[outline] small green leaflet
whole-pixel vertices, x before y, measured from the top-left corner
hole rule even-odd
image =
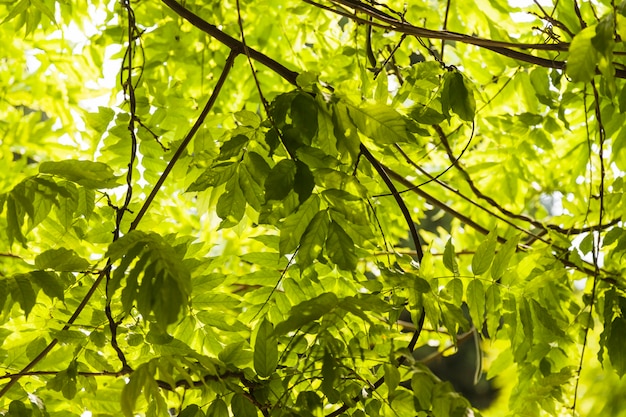
[[[269,173],[265,181],[265,200],[283,200],[294,187],[295,178],[297,170],[297,167],[294,161],[287,159],[283,159],[276,164]]]
[[[259,116],[255,113],[247,110],[243,110],[233,114],[234,119],[243,126],[251,127],[256,129],[260,126],[261,120]]]
[[[335,381],[338,376],[337,367],[333,355],[327,350],[325,350],[322,366],[322,375],[321,390],[326,396],[329,402],[334,403],[339,402],[340,393],[335,388]]]
[[[549,331],[554,335],[562,338],[566,336],[566,335],[561,326],[557,322],[549,310],[544,307],[540,304],[534,299],[531,299],[531,303],[532,309],[538,321],[545,329]]]
[[[434,376],[430,372],[418,369],[412,376],[411,381],[411,387],[415,395],[417,403],[416,406],[416,411],[426,410],[430,410],[434,393],[433,389],[435,386]]]
[[[384,377],[385,383],[388,387],[388,391],[390,396],[392,396],[394,392],[400,383],[401,377],[400,373],[397,367],[392,364],[384,364]]]
[[[317,195],[312,195],[309,199],[302,204],[295,213],[293,213],[286,218],[281,226],[279,247],[281,255],[291,253],[296,249],[300,242],[300,240],[314,216],[319,212],[320,200]]]
[[[42,253],[35,258],[35,266],[40,269],[51,269],[57,271],[65,271],[69,272],[85,270],[89,268],[90,264],[87,260],[77,255],[75,251],[62,248],[51,249]]]
[[[40,164],[39,168],[39,172],[43,174],[49,174],[69,180],[90,189],[103,189],[114,188],[120,185],[118,182],[119,177],[114,175],[113,169],[104,163],[84,160],[67,160],[57,162],[47,161]]]
[[[337,296],[333,293],[328,292],[320,295],[312,299],[304,301],[292,307],[288,319],[280,323],[275,327],[274,334],[277,336],[285,334],[291,331],[296,330],[307,324],[319,319],[324,315],[331,312],[336,307],[339,302]]]
[[[297,255],[298,262],[302,268],[305,268],[313,263],[314,260],[319,256],[323,249],[324,243],[327,237],[330,224],[330,220],[327,211],[325,210],[317,213],[309,223],[300,241],[300,246]]]
[[[208,417],[229,417],[229,413],[228,408],[226,404],[222,399],[219,398],[212,402],[212,403],[208,409],[206,415]]]
[[[318,110],[317,105],[313,97],[309,94],[301,92],[296,95],[291,104],[291,117],[293,126],[304,138],[304,144],[310,144],[318,129],[317,122],[317,114]]]
[[[486,318],[488,334],[490,338],[495,338],[496,333],[501,323],[501,316],[502,304],[499,285],[495,283],[487,287],[486,296]]]
[[[188,187],[187,192],[194,192],[203,191],[210,187],[215,187],[229,180],[236,172],[238,164],[230,162],[219,163],[208,168]]]
[[[226,184],[225,189],[225,193],[221,194],[216,205],[216,213],[223,220],[219,228],[225,228],[237,225],[243,217],[245,213],[246,199],[240,185],[239,178],[239,174],[235,173]]]
[[[97,112],[89,113],[86,114],[86,124],[100,134],[104,133],[115,115],[115,111],[107,107],[99,106]]]
[[[611,363],[621,378],[626,372],[626,349],[624,349],[624,336],[626,333],[626,319],[619,317],[613,320],[610,325],[610,332],[606,342],[606,346]]]
[[[494,280],[497,280],[501,278],[506,270],[513,255],[515,254],[520,237],[520,235],[515,236],[515,237],[508,239],[506,243],[502,246],[494,258],[493,263],[491,270],[491,275]]]
[[[459,277],[459,271],[458,266],[455,255],[455,249],[451,238],[449,238],[444,249],[443,260],[444,265],[449,271],[453,273],[454,277]]]
[[[31,283],[26,274],[20,274],[8,279],[4,279],[3,282],[6,282],[7,289],[7,293],[10,293],[13,300],[19,303],[27,318],[35,304],[36,298],[36,294],[32,287]],[[2,304],[4,304],[4,300],[2,300]]]
[[[77,364],[76,360],[72,360],[67,370],[58,372],[53,378],[48,381],[47,388],[57,391],[62,393],[63,397],[69,400],[73,399],[77,392],[76,382],[77,384]]]
[[[477,329],[481,329],[484,321],[485,311],[486,296],[483,284],[480,279],[475,278],[469,282],[466,292],[466,297],[471,317],[474,325]]]
[[[463,120],[469,122],[474,121],[475,111],[475,100],[473,94],[473,90],[469,88],[462,74],[456,70],[447,72],[444,76],[444,83],[441,94],[442,104],[442,110],[445,116],[449,116],[449,110],[451,110]]]
[[[33,282],[37,284],[44,292],[47,295],[51,298],[55,297],[61,300],[64,300],[64,290],[65,288],[59,276],[55,272],[35,270],[24,275]]]
[[[276,338],[272,335],[274,330],[271,323],[265,319],[264,319],[259,326],[254,345],[254,354],[253,359],[254,367],[258,375],[263,378],[266,378],[272,375],[276,368],[278,363],[278,347]]]
[[[248,143],[249,139],[246,135],[238,134],[222,144],[220,148],[220,153],[217,158],[217,160],[227,160],[234,157],[239,155]]]
[[[257,417],[258,415],[257,409],[251,401],[242,394],[236,393],[233,397],[231,401],[231,408],[234,416],[239,417]]]
[[[347,270],[355,270],[358,261],[353,240],[350,237],[337,222],[332,221],[330,226],[326,243],[326,253],[330,258],[340,269]]]
[[[475,275],[482,275],[488,270],[494,258],[497,239],[497,233],[495,228],[486,236],[486,240],[480,244],[475,253],[472,260],[472,270]]]
[[[379,144],[389,144],[412,141],[408,133],[406,122],[403,117],[395,110],[389,106],[377,103],[378,104],[366,104],[359,107],[349,106],[349,113],[358,129],[366,136],[372,139]]]
[[[261,205],[265,202],[264,187],[265,180],[270,170],[269,166],[262,156],[255,152],[246,152],[243,159],[243,163],[240,164],[239,171],[239,184],[242,190],[248,204],[257,211],[261,211]]]
[[[593,45],[592,40],[596,34],[595,25],[584,29],[575,36],[570,45],[569,50],[569,55],[566,67],[566,74],[571,78],[573,82],[588,82],[592,80],[595,74],[595,70],[599,59],[597,50]]]

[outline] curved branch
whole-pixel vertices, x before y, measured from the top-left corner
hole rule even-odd
[[[517,51],[511,48],[530,50],[560,52],[567,52],[570,44],[566,42],[561,42],[549,44],[545,43],[518,43],[494,40],[476,37],[460,33],[441,30],[434,30],[418,27],[399,20],[367,4],[354,0],[329,0],[333,3],[351,8],[356,12],[362,12],[384,23],[372,22],[349,13],[320,4],[312,0],[303,0],[304,2],[350,19],[357,22],[374,26],[387,30],[423,38],[452,41],[481,47],[492,51],[498,54],[520,61],[543,67],[563,70],[567,66],[565,61],[540,57],[527,53]],[[615,78],[626,78],[626,70],[615,68]]]
[[[170,9],[199,29],[239,54],[243,52],[245,47],[240,41],[232,37],[219,29],[214,25],[206,21],[174,0],[162,0]],[[251,47],[247,47],[249,57],[269,68],[291,84],[296,85],[296,79],[299,74],[289,69],[273,59]]]
[[[186,136],[183,140],[156,183],[151,192],[140,209],[130,226],[129,231],[136,229],[138,225],[176,163],[182,155],[191,140],[204,122],[204,120],[215,103],[238,54],[241,53],[241,49],[231,49],[222,72],[210,97],[198,118]]]

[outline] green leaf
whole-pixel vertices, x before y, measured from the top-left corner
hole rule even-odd
[[[444,76],[444,83],[441,94],[442,100],[442,108],[445,115],[449,115],[449,108],[463,120],[470,122],[474,120],[475,112],[475,101],[472,89],[470,89],[462,74],[456,70],[448,71]]]
[[[315,185],[314,177],[311,171],[307,165],[300,161],[296,161],[296,172],[294,180],[294,191],[298,194],[300,205],[311,195]]]
[[[226,404],[222,399],[218,398],[212,402],[207,411],[206,416],[209,417],[229,417],[229,413],[228,408]]]
[[[20,0],[17,4],[11,7],[10,11],[0,24],[1,25],[13,19],[27,10],[30,5],[30,0]]]
[[[339,224],[333,220],[330,225],[326,242],[326,252],[329,257],[340,269],[347,270],[354,270],[358,262],[354,242]]]
[[[25,274],[21,274],[7,280],[8,291],[11,295],[14,301],[18,302],[24,313],[27,319],[35,304],[36,300],[36,294],[33,289],[30,281]]]
[[[29,279],[36,284],[43,290],[45,294],[52,298],[55,297],[60,300],[64,300],[64,286],[56,273],[49,271],[32,271],[27,274]]]
[[[66,399],[70,400],[74,398],[77,392],[77,380],[76,378],[77,372],[76,368],[77,364],[74,359],[69,365],[68,369],[57,373],[47,384],[47,388],[61,392]]]
[[[17,400],[13,400],[9,405],[8,410],[8,414],[6,414],[6,417],[32,417],[32,410],[26,407],[22,402]]]
[[[405,121],[401,115],[394,109],[384,104],[376,103],[378,104],[366,104],[359,107],[349,106],[349,113],[358,129],[366,136],[372,139],[379,144],[389,144],[407,142],[412,141],[407,131],[407,126]]]
[[[99,106],[97,112],[89,113],[86,114],[86,124],[97,132],[101,134],[105,132],[110,123],[113,119],[115,115],[114,110],[108,107]]]
[[[387,385],[390,396],[396,389],[399,385],[401,377],[398,368],[392,364],[384,364],[384,376],[385,384]]]
[[[245,213],[246,199],[240,186],[239,175],[235,174],[230,178],[225,187],[225,193],[221,194],[216,205],[216,214],[223,220],[219,228],[231,227],[237,225],[243,217]]]
[[[620,91],[618,99],[619,107],[619,111],[621,114],[626,113],[626,84],[624,85],[623,85]]]
[[[293,100],[291,104],[291,117],[293,122],[293,126],[303,137],[303,142],[308,145],[310,145],[313,138],[317,132],[317,113],[318,111],[316,103],[313,97],[309,94],[303,93],[299,93]]]
[[[248,204],[257,211],[260,211],[262,205],[265,201],[265,195],[264,188],[265,180],[270,170],[269,166],[262,156],[255,152],[246,152],[242,163],[239,168],[239,184],[242,190]]]
[[[533,311],[539,322],[545,329],[549,331],[556,336],[561,338],[567,336],[561,327],[554,318],[550,311],[537,302],[535,299],[531,299],[531,304]]]
[[[499,284],[492,284],[487,288],[486,295],[486,305],[485,303],[486,313],[487,330],[490,338],[495,338],[496,333],[501,324],[501,319],[502,303]]]
[[[251,401],[242,394],[236,393],[233,397],[231,401],[231,408],[235,417],[258,417],[258,410]]]
[[[76,254],[74,250],[63,248],[56,249],[51,249],[42,253],[35,258],[35,266],[40,269],[51,269],[57,271],[65,271],[70,272],[87,270],[90,266],[89,262]]]
[[[282,200],[288,195],[290,191],[294,189],[294,185],[297,167],[294,161],[286,159],[279,161],[269,173],[265,182],[265,196],[266,200]]]
[[[337,139],[337,150],[343,154],[347,154],[351,156],[353,160],[356,160],[360,152],[360,140],[357,133],[357,129],[348,112],[348,108],[343,102],[339,102],[332,106],[332,120],[334,127],[333,131],[334,135]]]
[[[254,346],[254,367],[258,375],[263,378],[270,377],[276,369],[278,362],[278,347],[276,338],[272,335],[274,330],[272,324],[265,319],[260,324],[257,333]]]
[[[494,258],[493,263],[491,270],[491,277],[495,280],[500,279],[504,274],[511,260],[517,249],[517,246],[520,239],[520,234],[514,237],[507,240],[505,244],[501,246],[500,250],[496,253]]]
[[[444,250],[443,259],[444,266],[451,272],[453,273],[455,277],[459,277],[459,272],[458,265],[456,259],[455,250],[454,246],[452,242],[452,237],[447,242]]]
[[[291,308],[288,319],[275,326],[274,334],[278,336],[300,328],[305,325],[317,320],[326,314],[331,312],[337,305],[339,301],[337,297],[334,293],[324,293],[310,300],[306,300]]]
[[[486,237],[485,241],[479,245],[472,259],[472,270],[475,275],[483,275],[489,268],[494,258],[497,239],[497,230],[493,229]]]
[[[281,226],[279,247],[281,255],[291,253],[297,248],[300,243],[302,235],[305,233],[310,222],[319,211],[320,201],[319,197],[313,195],[299,207],[297,211],[286,218]]]
[[[321,391],[325,394],[327,398],[331,403],[335,403],[339,401],[340,393],[335,388],[335,382],[338,377],[337,367],[333,355],[327,350],[325,350],[321,370],[322,374]]]
[[[610,57],[615,44],[614,35],[615,29],[613,13],[602,18],[596,26],[595,35],[591,38],[591,42],[596,50],[602,55],[606,57]]]
[[[299,263],[303,269],[312,264],[314,260],[318,258],[322,251],[327,237],[330,225],[330,219],[326,210],[317,213],[310,222],[300,240],[300,246],[297,253],[297,258]]]
[[[606,342],[606,347],[611,363],[618,374],[621,378],[626,372],[626,351],[624,348],[624,334],[626,334],[626,319],[620,317],[614,319],[610,324],[610,333]]]
[[[103,189],[114,188],[120,185],[118,182],[119,177],[114,175],[113,169],[104,163],[85,160],[67,160],[58,162],[46,161],[39,165],[39,172],[45,174],[49,174],[69,180],[90,189]]]
[[[466,292],[466,297],[471,317],[474,325],[477,329],[481,329],[485,318],[485,310],[486,296],[483,284],[481,280],[475,278],[469,282]]]
[[[205,415],[198,405],[194,404],[191,404],[183,409],[178,415],[177,417],[205,417]]]
[[[567,60],[566,70],[566,74],[571,78],[573,82],[588,82],[592,80],[595,74],[596,68],[598,61],[598,54],[597,50],[593,45],[592,40],[596,34],[595,27],[588,27],[576,34],[569,47],[569,56]]]
[[[247,127],[251,127],[255,129],[259,128],[261,121],[259,116],[255,113],[247,110],[243,110],[233,114],[235,120],[240,124]]]
[[[421,104],[418,104],[411,109],[410,115],[412,119],[421,124],[426,124],[430,125],[442,123],[446,118],[443,114],[434,109],[430,107],[425,106]]]
[[[247,136],[239,134],[235,136],[229,140],[223,143],[220,149],[220,153],[217,160],[226,160],[239,155],[248,143],[249,139]]]
[[[203,191],[210,187],[215,187],[228,181],[236,172],[238,164],[230,162],[217,164],[207,169],[188,187],[187,192],[196,192]]]
[[[122,276],[126,276],[126,285],[122,292],[122,303],[127,311],[136,302],[138,310],[146,317],[153,315],[157,322],[165,326],[176,321],[180,312],[188,305],[191,291],[191,275],[180,254],[161,236],[155,233],[147,233],[134,230],[111,244],[106,254],[113,262],[122,257],[122,261],[114,273],[113,281],[119,282]],[[133,264],[130,272],[126,275],[126,270],[136,258],[140,259]],[[112,288],[117,288],[117,284],[112,284]]]
[[[416,407],[416,411],[427,410],[431,409],[433,390],[435,383],[433,375],[427,371],[418,369],[417,371],[413,373],[411,380],[411,387],[417,401]]]

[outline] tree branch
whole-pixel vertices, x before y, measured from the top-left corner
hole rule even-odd
[[[244,52],[244,45],[238,40],[230,36],[184,7],[174,0],[162,0],[169,8],[196,27],[239,54]],[[296,80],[298,73],[289,69],[273,59],[250,47],[247,48],[250,58],[264,65],[279,75],[291,84],[296,85]]]

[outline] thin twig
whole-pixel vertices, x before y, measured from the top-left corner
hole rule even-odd
[[[201,127],[206,117],[214,105],[217,99],[237,56],[241,53],[241,49],[237,48],[231,50],[221,74],[211,95],[205,106],[192,127],[178,148],[154,186],[130,226],[129,231],[135,230],[151,204],[176,163],[180,158],[200,127]]]
[[[576,372],[577,376],[574,391],[574,395],[572,408],[572,412],[575,416],[580,378],[582,372],[584,357],[587,345],[588,336],[593,323],[593,310],[597,289],[597,285],[600,274],[599,260],[601,244],[601,235],[600,230],[595,230],[593,240],[592,256],[594,267],[594,272],[589,304],[590,308],[587,324],[585,328],[579,364]],[[598,219],[598,224],[602,226],[604,206],[604,200],[605,168],[603,152],[606,139],[606,134],[602,120],[599,94],[595,83],[592,79],[591,84],[594,95],[594,107],[599,139],[599,147],[598,154],[600,162],[599,208]]]

